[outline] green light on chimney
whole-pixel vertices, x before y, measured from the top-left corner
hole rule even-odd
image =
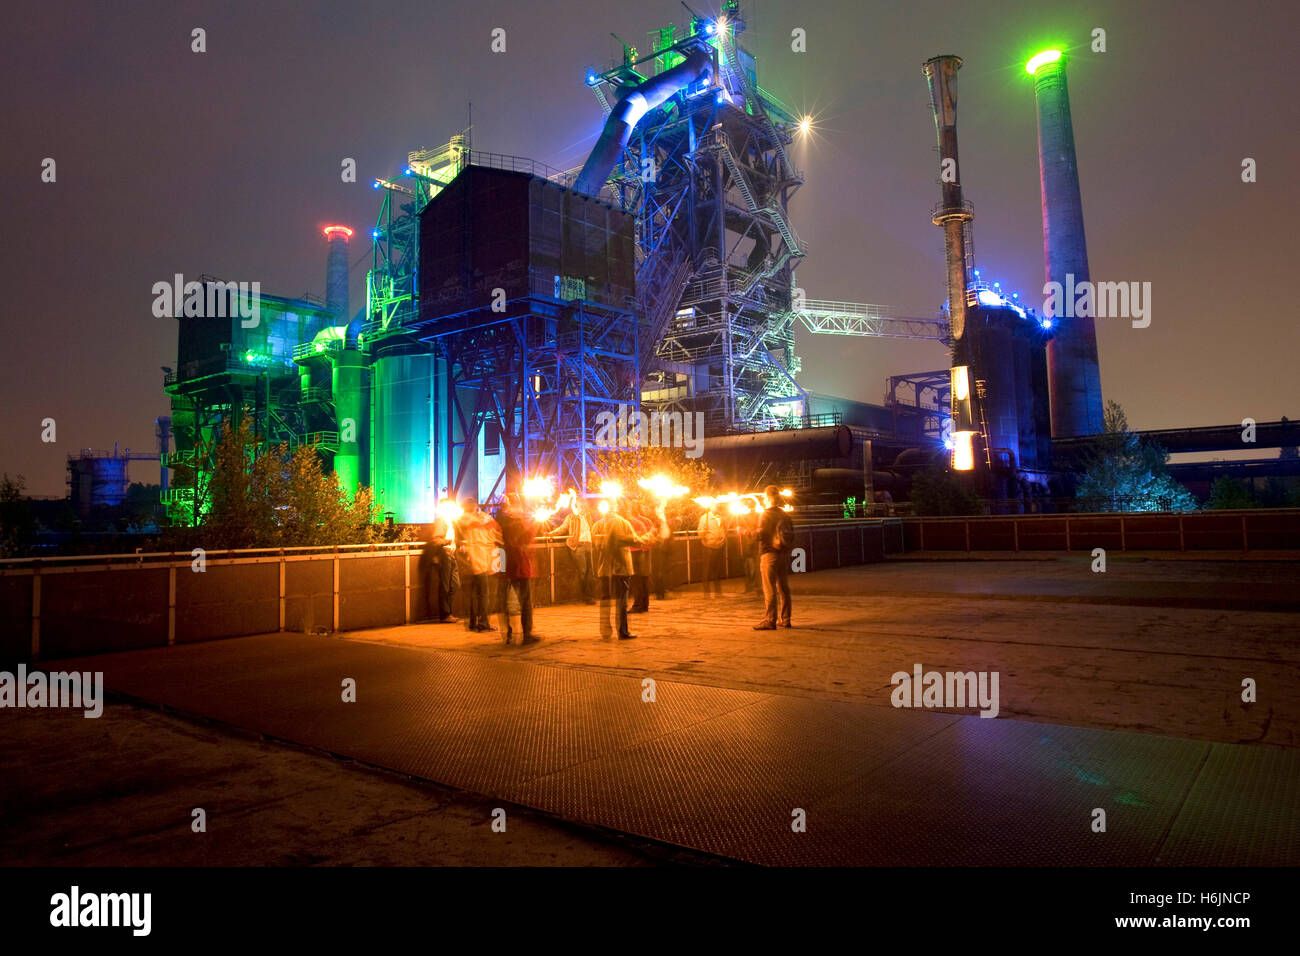
[[[1040,67],[1049,63],[1057,62],[1062,57],[1062,51],[1058,50],[1049,50],[1040,53],[1032,57],[1026,64],[1026,70],[1029,75],[1033,76]]]

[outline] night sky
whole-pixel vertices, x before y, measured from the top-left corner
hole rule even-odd
[[[463,127],[472,100],[475,148],[524,156],[564,169],[582,164],[604,117],[582,78],[587,67],[608,67],[619,54],[610,30],[649,53],[648,30],[687,18],[676,0],[425,3],[8,3],[3,45],[3,161],[5,366],[0,471],[25,474],[31,494],[62,494],[66,455],[81,447],[153,449],[153,418],[168,413],[160,367],[175,366],[176,322],[151,316],[152,283],[205,272],[284,295],[324,292],[325,246],[319,227],[334,221],[354,226],[353,309],[360,307],[379,195],[369,181],[399,172],[409,149],[442,144]],[[792,220],[811,251],[797,276],[808,297],[893,304],[907,314],[931,315],[944,299],[941,235],[928,216],[939,196],[934,135],[921,63],[937,53],[962,55],[958,125],[965,195],[975,204],[975,256],[982,273],[1034,301],[1044,283],[1033,90],[1023,62],[1046,45],[1070,49],[1069,79],[1093,280],[1152,282],[1152,325],[1134,330],[1125,319],[1097,321],[1103,392],[1123,404],[1134,427],[1149,428],[1300,417],[1294,223],[1300,205],[1294,72],[1300,5],[1293,2],[814,2],[749,1],[742,43],[758,56],[760,84],[818,121],[815,135],[793,157],[808,179],[792,203]],[[939,344],[812,336],[799,334],[804,387],[879,403],[887,375],[943,368],[947,354]],[[492,28],[507,29],[507,53],[489,52]],[[1258,183],[1241,183],[1242,158],[1258,161]],[[339,181],[344,157],[357,159],[357,184]],[[132,479],[157,482],[157,466],[135,463]],[[1107,53],[1088,50],[1093,28],[1107,30]],[[789,51],[794,27],[806,29],[808,53]],[[58,443],[42,444],[40,422],[57,420]],[[57,183],[39,180],[44,157],[57,160]],[[207,31],[207,53],[190,52],[194,27]]]

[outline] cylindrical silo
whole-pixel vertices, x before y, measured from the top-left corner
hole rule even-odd
[[[334,472],[347,494],[353,496],[362,482],[362,466],[364,461],[368,424],[365,403],[365,379],[367,368],[366,359],[362,352],[354,348],[345,348],[334,355],[332,375],[332,394],[339,439],[338,449],[334,457]]]
[[[1030,59],[1026,70],[1033,76],[1036,99],[1046,282],[1058,284],[1068,298],[1069,290],[1090,279],[1080,191],[1065,68],[1066,56],[1052,49]],[[1055,333],[1047,348],[1052,436],[1065,437],[1100,433],[1103,429],[1103,412],[1095,328],[1092,316],[1072,316],[1071,302],[1065,301],[1064,315],[1050,315]]]
[[[373,358],[372,368],[373,432],[371,436],[373,465],[372,486],[380,512],[391,512],[398,523],[424,523],[434,520],[431,441],[433,357],[412,346],[408,349],[380,350]]]

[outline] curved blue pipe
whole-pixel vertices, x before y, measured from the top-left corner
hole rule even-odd
[[[613,108],[598,140],[575,183],[576,190],[592,196],[597,195],[621,157],[635,127],[644,115],[664,103],[669,97],[697,82],[708,78],[712,72],[712,57],[704,50],[696,50],[681,63],[647,80],[625,92]]]

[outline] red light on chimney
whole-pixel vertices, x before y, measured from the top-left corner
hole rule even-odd
[[[327,240],[333,240],[336,235],[341,235],[345,240],[350,239],[354,232],[351,228],[341,225],[331,225],[324,228],[323,233]]]

